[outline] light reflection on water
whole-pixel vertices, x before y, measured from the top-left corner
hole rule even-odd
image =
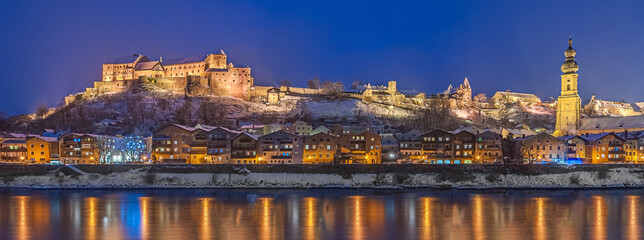
[[[402,191],[340,190],[139,190],[135,191],[79,190],[0,190],[0,237],[16,239],[220,239],[606,239],[642,239],[642,205],[644,190],[576,191],[446,191],[424,190]]]

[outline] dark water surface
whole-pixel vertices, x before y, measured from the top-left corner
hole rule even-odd
[[[398,191],[348,190],[130,190],[0,190],[0,238],[5,239],[260,239],[531,239],[642,239],[644,190],[630,190],[582,191],[574,190],[552,191],[472,191],[402,190]]]

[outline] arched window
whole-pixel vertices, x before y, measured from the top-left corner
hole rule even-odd
[[[567,89],[569,92],[570,88],[570,85],[567,85]]]

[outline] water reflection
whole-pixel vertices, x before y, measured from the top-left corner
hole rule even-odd
[[[461,191],[403,191],[397,192],[358,190],[301,190],[257,191],[228,190],[206,191],[187,190],[183,191],[63,191],[1,190],[0,196],[0,233],[7,238],[20,239],[58,238],[65,239],[310,239],[642,239],[642,213],[641,206],[644,190],[530,192],[526,191],[475,192]]]

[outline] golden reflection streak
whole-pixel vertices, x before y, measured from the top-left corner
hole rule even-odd
[[[484,198],[480,195],[476,195],[471,199],[474,203],[473,210],[473,228],[474,232],[473,235],[474,239],[487,239],[487,235],[485,231],[484,220],[483,206],[483,202]]]
[[[29,239],[29,232],[28,225],[29,227],[28,218],[27,205],[29,198],[29,196],[17,196],[18,206],[18,229],[16,239]]]
[[[633,239],[631,240],[640,239],[640,235],[639,214],[639,197],[637,196],[627,196],[628,202],[628,209],[629,213],[627,239]]]
[[[546,198],[536,198],[536,205],[537,209],[536,214],[536,229],[534,239],[540,240],[547,239],[548,239],[547,225],[545,211],[545,204]]]
[[[211,233],[211,222],[209,214],[210,210],[210,206],[209,201],[211,200],[207,198],[203,198],[201,199],[202,209],[202,220],[201,235],[200,239],[210,239],[212,238]]]
[[[421,212],[423,214],[421,218],[422,222],[421,227],[421,231],[420,229],[421,234],[420,238],[423,239],[432,239],[432,229],[433,225],[432,220],[432,209],[434,202],[435,199],[428,197],[423,197],[419,199],[421,203],[420,205],[422,208]]]
[[[317,230],[317,207],[316,209],[317,203],[317,199],[312,197],[306,197],[308,198],[304,198],[304,200],[306,208],[306,218],[305,226],[306,232],[305,239],[318,239]]]
[[[87,223],[86,228],[87,236],[86,234],[87,239],[97,239],[97,214],[96,210],[97,198],[93,197],[87,197],[88,198],[85,198],[86,209]]]
[[[150,226],[149,219],[149,212],[150,197],[139,197],[141,216],[141,223],[140,228],[141,226],[141,238],[144,239],[148,239],[150,235],[149,230],[149,224]]]
[[[593,200],[595,209],[595,221],[594,225],[595,229],[595,239],[607,239],[606,230],[606,222],[605,220],[606,216],[605,201],[603,196],[593,196]]]
[[[350,198],[353,202],[353,213],[354,213],[352,226],[353,228],[352,234],[353,233],[352,239],[360,240],[365,238],[364,233],[364,221],[363,217],[362,206],[364,203],[364,197],[360,196],[351,196]]]
[[[273,199],[271,198],[258,198],[261,204],[262,220],[260,224],[260,239],[272,239],[272,231],[273,233],[272,225],[272,221],[271,212],[273,205]]]

